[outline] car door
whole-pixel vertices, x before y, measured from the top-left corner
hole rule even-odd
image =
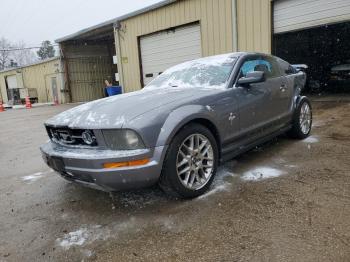
[[[275,58],[279,65],[280,69],[283,79],[283,85],[282,87],[286,90],[281,90],[280,97],[281,103],[281,107],[283,111],[282,115],[290,118],[293,112],[293,107],[294,103],[295,91],[300,93],[304,85],[305,81],[305,75],[299,73],[287,62],[279,58]]]
[[[264,125],[268,118],[268,111],[270,111],[272,107],[269,103],[271,100],[271,90],[269,87],[270,83],[264,82],[252,84],[248,86],[241,86],[236,84],[233,91],[237,97],[238,104],[240,133],[244,136],[248,136],[249,140],[253,140],[258,136],[260,136],[259,128]],[[267,71],[261,56],[250,56],[243,61],[240,67],[237,80],[242,77],[246,77],[247,73],[253,71]]]
[[[290,111],[291,101],[293,90],[292,83],[281,70],[278,62],[275,57],[269,56],[264,56],[263,59],[264,63],[268,66],[268,70],[266,73],[266,83],[270,91],[270,99],[269,103],[266,108],[267,110],[265,111],[266,115],[267,123],[276,123],[278,127],[278,122],[283,122],[284,118],[288,115]]]

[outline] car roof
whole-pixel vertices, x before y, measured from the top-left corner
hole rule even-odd
[[[345,71],[350,70],[350,64],[341,64],[339,65],[334,66],[330,69],[333,71]]]

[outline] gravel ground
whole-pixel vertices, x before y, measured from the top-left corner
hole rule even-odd
[[[69,183],[61,178],[43,163],[38,148],[47,138],[42,123],[49,117],[74,105],[66,105],[36,108],[29,110],[10,110],[0,114],[0,261],[217,261],[350,261],[350,102],[328,99],[314,102],[314,123],[312,136],[302,142],[282,136],[221,166],[211,191],[200,198],[188,201],[184,201],[168,198],[157,188],[115,194],[111,195]]]

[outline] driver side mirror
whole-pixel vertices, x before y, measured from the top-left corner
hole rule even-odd
[[[248,72],[246,76],[247,77],[242,77],[238,79],[237,84],[243,86],[249,86],[250,84],[264,82],[265,80],[265,73],[262,71],[254,71],[252,72]]]

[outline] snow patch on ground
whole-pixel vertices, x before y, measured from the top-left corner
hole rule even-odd
[[[274,168],[268,167],[257,167],[255,168],[244,173],[243,172],[242,180],[249,181],[257,181],[259,180],[271,178],[278,177],[285,174],[286,172]]]
[[[22,178],[23,182],[24,181],[28,183],[32,183],[38,180],[44,176],[45,175],[41,172],[38,172],[30,175],[24,176]]]
[[[108,229],[104,228],[100,225],[94,225],[89,227],[85,226],[75,231],[70,232],[66,234],[61,238],[58,238],[56,241],[57,245],[61,246],[63,249],[67,250],[71,248],[73,246],[81,246],[85,244],[87,244],[99,239],[104,240],[108,238],[109,238],[110,234]]]
[[[312,123],[312,127],[320,127],[325,125],[325,122],[321,121],[315,121]]]
[[[226,178],[235,176],[237,175],[233,173],[226,167],[219,167],[217,173],[210,190],[208,191],[204,194],[198,197],[197,199],[204,199],[210,196],[219,192],[228,191],[230,190],[231,182]]]
[[[311,136],[307,137],[307,138],[302,140],[303,142],[308,143],[315,143],[319,142],[319,139],[315,136]]]
[[[78,245],[80,246],[84,244],[88,238],[89,237],[89,233],[87,229],[86,228],[82,228],[78,230],[64,235],[63,239],[59,239],[56,241],[60,243],[58,244],[65,249],[69,249],[72,246]]]
[[[22,180],[23,181],[30,184],[31,183],[35,182],[40,179],[44,177],[46,173],[47,174],[51,172],[53,172],[53,171],[51,168],[50,170],[42,172],[39,172],[32,174],[24,176],[21,178]]]
[[[123,238],[124,234],[133,234],[137,235],[147,227],[160,227],[166,231],[176,232],[181,230],[181,225],[176,224],[174,220],[171,217],[167,216],[166,217],[157,215],[156,217],[152,216],[147,218],[143,217],[138,218],[133,216],[129,216],[121,221],[111,223],[107,225],[84,225],[74,231],[65,234],[60,238],[56,238],[56,245],[65,250],[68,250],[73,247],[81,248],[80,250],[86,258],[93,255],[93,251],[88,249],[87,245],[91,244],[96,241],[105,241],[109,239]]]
[[[228,182],[224,182],[226,183],[223,183],[219,185],[215,186],[210,190],[206,193],[198,197],[198,199],[204,199],[212,195],[217,193],[218,192],[229,191],[229,186],[232,184]]]
[[[290,168],[296,168],[299,166],[292,164],[286,164],[285,167]]]

